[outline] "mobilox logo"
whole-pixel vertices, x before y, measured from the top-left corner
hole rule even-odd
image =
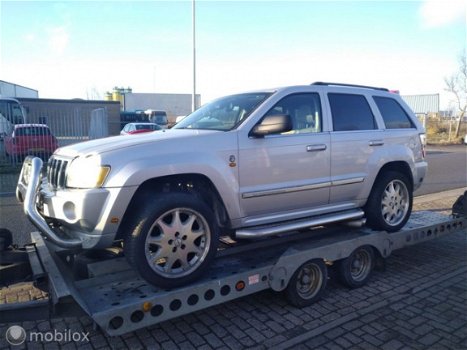
[[[7,329],[5,337],[9,344],[14,345],[21,345],[26,339],[26,334],[25,329],[20,326],[15,326],[12,326]]]
[[[89,341],[89,332],[73,332],[70,330],[60,331],[56,330],[44,332],[39,332],[33,331],[26,333],[25,329],[20,326],[15,325],[8,328],[6,332],[5,337],[8,343],[12,345],[22,345],[25,341],[30,342],[59,342],[64,341],[68,342],[70,341],[77,342],[85,342]]]

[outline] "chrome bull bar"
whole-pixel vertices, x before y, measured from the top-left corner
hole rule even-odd
[[[39,189],[42,179],[41,171],[42,171],[43,162],[40,158],[28,156],[25,160],[22,167],[16,191],[16,196],[19,201],[23,203],[23,208],[24,212],[31,222],[38,228],[41,233],[49,241],[60,247],[69,249],[74,248],[79,248],[82,246],[82,242],[77,239],[69,238],[65,239],[58,236],[52,229],[40,214],[36,206]]]

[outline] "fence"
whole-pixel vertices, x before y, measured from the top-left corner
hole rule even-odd
[[[0,130],[4,131],[0,137],[0,164],[16,166],[21,163],[25,156],[30,154],[39,156],[46,161],[56,148],[65,146],[91,139],[106,137],[110,134],[115,134],[115,130],[119,130],[120,125],[112,125],[116,122],[109,123],[108,113],[106,108],[100,108],[92,110],[77,107],[66,113],[54,108],[46,111],[42,110],[41,113],[28,113],[26,120],[27,124],[20,124],[14,125],[5,119],[0,120]]]

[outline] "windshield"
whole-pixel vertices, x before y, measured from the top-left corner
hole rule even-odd
[[[44,127],[23,127],[21,128],[17,128],[15,131],[15,136],[39,136],[50,135],[50,131],[48,128]]]
[[[185,118],[173,127],[175,129],[202,129],[226,131],[231,130],[250,115],[254,109],[262,103],[265,99],[271,95],[270,93],[247,93],[224,97],[216,100],[203,106]]]

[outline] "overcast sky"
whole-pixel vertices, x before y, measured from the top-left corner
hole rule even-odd
[[[456,71],[458,57],[466,48],[466,0],[381,1],[197,1],[196,5],[197,92],[201,94],[203,103],[213,98],[230,93],[277,86],[306,84],[316,81],[332,81],[381,86],[400,90],[402,94],[442,93],[441,107],[447,107],[448,101],[443,79]],[[131,87],[134,92],[192,93],[192,1],[105,1],[101,2],[79,1],[0,1],[0,79],[36,89],[42,98],[85,98],[103,94],[116,86]]]

